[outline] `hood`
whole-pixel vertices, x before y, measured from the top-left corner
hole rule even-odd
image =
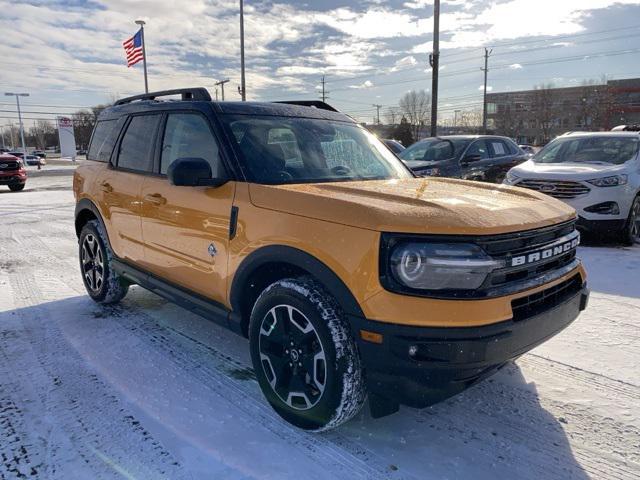
[[[393,180],[284,185],[275,186],[250,184],[251,203],[259,207],[346,225],[378,231],[432,234],[493,234],[520,231],[552,225],[573,219],[576,211],[564,203],[537,192],[500,185],[441,178],[412,178]]]
[[[572,162],[558,163],[537,163],[530,160],[512,169],[512,173],[522,178],[546,179],[555,180],[588,180],[602,176],[611,175],[622,173],[626,170],[626,164],[617,165],[609,164],[596,164]]]

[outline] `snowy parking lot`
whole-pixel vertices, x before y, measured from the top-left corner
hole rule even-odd
[[[250,365],[247,341],[136,286],[119,306],[98,306],[86,295],[79,272],[73,220],[72,168],[49,166],[29,179],[25,191],[16,194],[0,187],[0,479],[27,478],[58,479],[288,479],[423,479],[458,478],[489,479],[640,478],[640,247],[624,248],[611,244],[580,247],[579,253],[587,266],[592,294],[588,309],[568,329],[486,381],[445,402],[424,410],[404,409],[392,416],[373,421],[366,408],[352,421],[335,431],[310,435],[283,422],[263,399]]]

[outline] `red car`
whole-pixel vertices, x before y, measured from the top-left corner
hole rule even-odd
[[[12,155],[4,154],[0,154],[0,185],[8,185],[11,191],[20,191],[24,189],[27,179],[27,173],[24,167],[22,160]]]

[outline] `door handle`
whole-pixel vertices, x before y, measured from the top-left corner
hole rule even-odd
[[[145,201],[153,204],[159,206],[166,204],[167,201],[165,197],[158,193],[154,193],[156,194],[149,194],[145,195],[144,200]]]
[[[113,191],[113,187],[107,182],[104,182],[100,183],[101,190],[107,193],[111,193]]]

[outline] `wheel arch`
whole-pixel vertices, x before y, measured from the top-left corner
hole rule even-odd
[[[100,212],[96,205],[91,200],[84,198],[77,202],[75,209],[75,229],[76,235],[79,239],[83,226],[90,220],[97,220],[101,222],[106,231],[106,225]],[[107,237],[107,242],[110,242]],[[109,245],[110,249],[111,245]]]
[[[297,248],[281,245],[269,245],[261,248],[253,252],[244,259],[236,271],[231,286],[229,299],[233,312],[231,316],[231,322],[235,324],[233,329],[247,335],[251,310],[260,293],[269,285],[278,280],[292,276],[310,275],[316,279],[337,301],[346,314],[360,317],[364,317],[361,307],[347,286],[332,269],[315,257]]]

